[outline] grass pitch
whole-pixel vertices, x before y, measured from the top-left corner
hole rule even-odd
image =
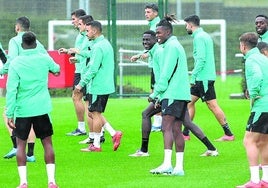
[[[163,159],[163,140],[161,132],[151,133],[149,148],[150,157],[138,158],[132,158],[127,156],[140,148],[141,140],[141,112],[148,104],[146,98],[109,99],[105,115],[107,119],[116,130],[121,130],[123,134],[121,145],[116,153],[112,149],[112,140],[107,131],[105,135],[106,141],[102,146],[103,152],[99,153],[86,153],[80,152],[80,149],[87,146],[78,144],[86,136],[69,137],[64,135],[76,128],[76,119],[71,98],[53,98],[53,110],[52,115],[54,130],[53,141],[56,157],[56,180],[58,185],[62,188],[90,187],[105,188],[137,188],[144,187],[149,188],[158,187],[209,188],[230,188],[243,183],[249,179],[248,165],[244,148],[242,143],[246,122],[249,115],[249,101],[241,99],[228,99],[231,93],[240,91],[239,78],[234,77],[228,78],[226,82],[216,81],[216,87],[218,98],[218,103],[224,111],[231,128],[237,139],[233,142],[214,142],[213,140],[221,136],[223,132],[213,115],[207,108],[205,104],[198,102],[196,115],[194,122],[200,126],[207,136],[217,148],[220,154],[218,157],[199,157],[206,149],[198,139],[191,135],[191,140],[186,142],[184,164],[185,176],[181,177],[154,175],[150,174],[149,170],[156,167],[162,163]],[[1,135],[0,140],[0,167],[1,171],[0,182],[0,188],[6,188],[15,187],[19,184],[19,180],[15,158],[7,160],[2,158],[11,148],[11,141],[2,120],[0,131]],[[28,175],[28,183],[30,188],[43,188],[47,187],[47,179],[43,157],[43,150],[40,141],[36,139],[35,151],[36,163],[27,163]],[[4,98],[0,98],[0,103],[2,107],[5,103]],[[175,163],[175,154],[173,151],[173,166]]]

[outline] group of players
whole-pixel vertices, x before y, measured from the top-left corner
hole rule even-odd
[[[44,47],[36,38],[35,34],[29,30],[30,26],[30,20],[26,17],[21,17],[16,20],[16,27],[17,36],[12,38],[9,43],[8,56],[1,47],[1,59],[4,64],[1,74],[8,74],[7,82],[6,105],[6,110],[4,114],[8,128],[12,132],[11,136],[14,147],[4,158],[11,158],[16,156],[20,181],[19,188],[28,188],[26,161],[33,162],[36,160],[27,160],[31,156],[26,155],[25,151],[27,140],[32,130],[34,137],[40,138],[44,149],[49,188],[57,188],[55,181],[55,157],[52,145],[51,137],[53,134],[53,130],[49,114],[51,111],[51,101],[47,85],[48,81],[48,72],[52,73],[56,76],[60,74],[60,68],[48,54]],[[82,143],[89,143],[88,147],[80,150],[86,152],[101,152],[102,150],[100,145],[103,127],[112,135],[113,149],[115,152],[120,145],[122,135],[122,131],[115,131],[109,123],[105,119],[102,113],[105,109],[110,94],[115,91],[114,80],[114,52],[110,43],[102,34],[102,26],[100,22],[93,20],[92,16],[86,14],[84,10],[78,9],[71,13],[73,25],[80,31],[76,39],[75,47],[70,49],[60,48],[59,53],[67,53],[71,56],[69,60],[76,65],[73,93],[72,97],[77,114],[78,120],[78,129],[66,135],[85,135],[85,129],[79,130],[84,126],[79,118],[81,114],[84,118],[85,108],[87,111],[87,118],[90,132],[89,137]],[[85,107],[82,101],[83,96],[85,101]],[[16,55],[13,55],[16,49]],[[13,49],[11,47],[14,42]],[[35,72],[34,76],[31,72]]]
[[[224,130],[224,135],[216,141],[234,141],[234,136],[230,129],[223,112],[217,103],[214,87],[214,83],[216,76],[214,56],[213,42],[211,38],[200,26],[200,19],[196,14],[185,18],[187,33],[194,36],[194,52],[195,66],[191,78],[191,84],[188,80],[188,69],[186,57],[184,49],[173,34],[173,27],[171,23],[176,21],[173,16],[167,16],[161,20],[158,15],[158,8],[156,4],[147,4],[145,7],[145,16],[148,21],[151,29],[143,33],[143,44],[146,52],[131,57],[131,61],[148,58],[149,65],[152,69],[151,79],[152,93],[149,98],[149,105],[142,113],[142,137],[141,148],[131,155],[132,157],[149,156],[148,150],[149,138],[152,126],[151,118],[154,114],[162,113],[162,130],[164,137],[164,162],[157,168],[149,171],[154,174],[163,174],[184,175],[183,165],[184,145],[184,140],[189,140],[189,130],[207,147],[207,151],[200,156],[218,156],[218,151],[210,141],[199,127],[192,122],[195,110],[194,105],[199,98],[208,105],[209,109],[212,111]],[[176,164],[174,170],[171,163],[173,139],[176,146]],[[186,129],[182,135],[181,128],[182,123]]]
[[[112,81],[114,80],[114,52],[110,44],[104,37],[102,34],[101,24],[93,19],[92,15],[86,15],[86,12],[82,9],[77,9],[71,14],[72,24],[80,31],[76,39],[74,48],[61,48],[58,50],[60,54],[65,53],[71,55],[69,62],[75,64],[75,72],[73,92],[72,96],[78,123],[77,128],[73,131],[66,134],[69,136],[73,136],[86,135],[86,131],[84,118],[86,113],[86,117],[89,130],[88,138],[78,143],[83,144],[89,144],[89,147],[81,149],[81,151],[88,152],[98,152],[102,151],[100,143],[106,141],[103,134],[105,129],[108,131],[112,138],[114,152],[118,149],[122,135],[122,131],[115,131],[110,124],[100,112],[104,112],[109,95],[115,91],[115,87]],[[99,29],[94,29],[92,33],[87,32],[88,27],[93,27]],[[96,23],[97,26],[93,25],[93,26],[88,23]],[[92,80],[94,77],[94,83]]]
[[[146,4],[145,9],[145,14],[151,29],[143,33],[143,44],[146,52],[132,57],[132,61],[142,58],[148,58],[152,71],[152,92],[148,98],[149,106],[142,112],[142,141],[141,148],[130,156],[134,157],[149,156],[148,149],[149,137],[151,130],[151,116],[161,113],[162,119],[161,125],[164,141],[164,159],[162,164],[149,172],[153,174],[170,174],[178,176],[184,176],[183,160],[185,140],[189,139],[189,130],[200,139],[208,150],[200,156],[218,156],[218,151],[204,134],[201,129],[192,122],[195,111],[195,103],[199,98],[205,102],[223,128],[224,135],[216,141],[234,141],[234,136],[227,122],[223,112],[217,103],[214,85],[216,77],[213,44],[211,37],[200,26],[200,18],[196,15],[189,16],[184,19],[187,33],[193,37],[193,49],[194,67],[189,83],[188,76],[188,69],[186,55],[183,47],[173,34],[172,22],[176,23],[176,19],[171,15],[160,19],[158,15],[158,8],[156,4]],[[29,31],[31,21],[26,17],[17,18],[16,25],[17,36],[11,39],[9,43],[9,52],[7,56],[1,46],[0,57],[4,65],[1,74],[8,74],[6,104],[6,122],[12,133],[11,137],[15,150],[4,157],[9,158],[16,155],[20,180],[19,188],[27,188],[26,162],[33,154],[33,148],[27,159],[25,149],[29,133],[33,132],[37,138],[41,139],[44,149],[49,188],[58,187],[55,182],[55,158],[51,138],[53,131],[49,115],[51,108],[50,96],[47,87],[47,73],[51,72],[57,76],[60,72],[60,68],[47,53],[43,46],[36,38],[35,34]],[[91,152],[102,152],[100,145],[104,127],[112,136],[114,152],[118,149],[122,135],[122,131],[115,131],[102,114],[105,109],[109,95],[115,91],[113,80],[114,76],[114,53],[112,47],[102,34],[102,27],[99,21],[94,21],[92,16],[86,14],[84,10],[78,9],[72,13],[72,23],[80,31],[76,39],[75,47],[70,49],[60,48],[58,53],[67,53],[71,55],[70,62],[75,64],[76,68],[73,92],[73,99],[78,121],[78,128],[67,135],[85,135],[85,124],[83,119],[85,111],[89,128],[89,137],[80,143],[88,143],[89,147],[80,150],[82,151]],[[267,47],[268,37],[268,18],[264,15],[258,15],[255,21],[257,34],[252,32],[242,34],[239,39],[240,43],[240,50],[245,59],[245,72],[248,96],[251,100],[251,112],[246,129],[244,140],[250,167],[251,177],[249,182],[239,187],[268,187],[268,158],[267,154],[268,128],[268,107],[266,103],[268,99],[268,68],[267,57],[261,53]],[[174,169],[172,165],[172,148],[175,142],[176,162]],[[259,163],[262,168],[262,179],[259,173]],[[28,72],[34,71],[39,73],[34,76]],[[186,127],[182,133],[182,125]],[[83,96],[86,103],[82,102]],[[38,60],[38,64],[34,63]]]
[[[26,162],[35,162],[34,151],[34,145],[35,137],[40,138],[44,149],[44,159],[45,161],[49,188],[57,188],[55,180],[55,156],[52,144],[52,138],[53,130],[49,114],[52,108],[49,94],[47,86],[48,80],[48,73],[50,72],[56,76],[60,74],[60,66],[54,62],[52,58],[48,54],[44,47],[36,38],[35,34],[29,30],[30,26],[30,20],[24,16],[16,19],[15,28],[17,35],[9,40],[8,53],[7,56],[1,47],[1,49],[6,59],[1,57],[2,63],[4,64],[0,74],[8,74],[8,77],[6,87],[7,91],[6,96],[6,108],[4,114],[5,122],[10,132],[13,145],[13,149],[3,157],[6,158],[11,158],[16,156],[19,176],[20,180],[19,188],[28,188]],[[28,139],[28,153],[25,153],[27,141]]]
[[[172,32],[173,30],[171,22],[177,23],[172,16],[167,16],[161,20],[157,17],[158,7],[154,4],[148,4],[145,8],[145,14],[150,26],[156,25],[149,30],[143,33],[143,43],[145,50],[144,54],[139,54],[132,57],[131,61],[148,58],[149,64],[152,69],[154,81],[152,91],[148,99],[150,103],[148,107],[142,112],[142,141],[141,148],[131,155],[133,157],[141,157],[149,156],[148,149],[149,137],[151,129],[151,117],[155,114],[162,113],[162,129],[164,140],[164,159],[162,164],[156,168],[149,171],[153,174],[169,174],[183,176],[184,174],[183,164],[184,146],[184,140],[189,140],[189,129],[206,145],[208,149],[202,156],[217,156],[218,152],[216,149],[197,126],[192,123],[195,112],[195,103],[199,98],[206,103],[224,130],[224,135],[215,141],[233,141],[235,138],[226,120],[224,113],[218,105],[216,99],[214,84],[216,76],[213,46],[213,42],[211,38],[200,26],[200,18],[196,15],[187,16],[184,20],[187,33],[193,37],[193,48],[194,68],[190,80],[188,84],[188,72],[186,56],[183,48]],[[268,61],[266,56],[268,44],[268,18],[264,15],[259,15],[255,17],[256,33],[250,32],[242,34],[239,38],[241,52],[244,56],[245,62],[245,75],[247,88],[246,97],[251,100],[251,113],[247,123],[246,132],[244,138],[244,145],[246,149],[250,168],[250,181],[242,185],[236,187],[240,188],[244,187],[261,188],[268,187],[268,141],[268,108],[267,104],[268,96]],[[173,143],[175,143],[176,157],[176,163],[173,169],[171,160]],[[259,167],[262,169],[262,178],[260,178]],[[180,129],[183,124],[185,127],[183,133]],[[149,20],[148,11],[153,15]]]
[[[268,17],[265,15],[257,15],[255,19],[255,27],[257,33],[249,32],[242,34],[239,38],[241,52],[244,56],[245,64],[245,75],[246,85],[245,94],[246,98],[250,99],[250,110],[251,112],[247,122],[246,131],[244,137],[244,144],[249,164],[250,174],[250,181],[242,185],[237,186],[237,188],[267,188],[268,186],[268,141],[268,108],[267,104],[268,100],[268,62],[267,58],[268,40]],[[262,170],[262,176],[260,179],[260,166]]]

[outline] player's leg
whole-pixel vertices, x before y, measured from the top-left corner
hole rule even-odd
[[[177,141],[177,145],[176,147],[177,153],[179,152],[183,153],[184,147],[184,141],[181,130],[181,126],[182,122],[181,122],[184,118],[185,112],[187,108],[187,104],[186,102],[174,101],[170,105],[168,99],[165,99],[161,101],[162,116],[162,129],[164,141],[164,160],[162,164],[158,167],[154,169],[150,170],[150,173],[157,174],[171,174],[173,171],[171,160],[172,156],[172,145],[173,147],[174,136],[176,136]],[[177,170],[179,167],[179,165],[183,165],[180,163],[183,159],[182,155],[181,158],[176,163]],[[180,173],[174,172],[174,175],[182,175],[185,173]],[[178,126],[180,127],[176,129],[177,125]],[[174,131],[178,131],[179,132],[174,132]]]
[[[184,151],[185,143],[182,132],[181,131],[182,125],[182,121],[176,118],[173,126],[173,136],[175,144],[176,156],[176,164],[172,172],[173,175],[182,176],[184,175],[183,161],[184,157]]]
[[[13,130],[15,135],[16,135],[17,148],[17,152],[16,157],[17,161],[18,171],[20,179],[20,186],[24,185],[25,183],[27,186],[27,177],[26,158],[26,148],[27,140],[31,127],[31,118],[21,118],[17,117],[15,123],[16,128]]]
[[[8,159],[13,157],[16,156],[17,150],[17,146],[16,137],[12,129],[8,126],[7,122],[7,118],[5,114],[6,108],[3,113],[3,117],[5,125],[7,129],[11,139],[13,147],[12,148],[5,156],[4,154],[4,158]]]
[[[155,109],[155,104],[153,103],[149,103],[149,105],[142,113],[142,140],[141,151],[145,153],[149,152],[148,151],[149,138],[151,130],[151,125],[152,125],[151,121],[151,117],[154,116],[156,115],[154,114],[159,114],[160,111],[161,113],[161,107],[156,107]],[[162,117],[161,119],[161,125],[162,123]]]
[[[55,158],[54,149],[53,151],[51,136],[48,136],[42,139],[41,140],[42,144],[44,148],[44,155],[45,163],[48,164],[54,164],[55,162]]]
[[[102,127],[103,123],[102,120],[101,113],[96,111],[89,111],[88,115],[91,119],[92,117],[92,127],[93,139],[94,139],[92,144],[91,142],[87,148],[80,149],[82,150],[80,151],[87,152],[101,152],[102,150],[100,144],[100,140]]]
[[[66,134],[69,136],[75,136],[86,135],[86,131],[84,118],[85,112],[85,107],[82,99],[85,91],[85,88],[84,88],[80,91],[82,92],[73,92],[75,91],[73,89],[72,97],[73,102],[75,110],[76,115],[78,122],[77,128],[73,131],[69,133]],[[77,84],[79,83],[80,79],[80,74],[76,73],[75,76],[74,80],[74,84],[73,88],[74,89]]]
[[[172,126],[173,128],[174,124],[175,117],[171,116],[172,115],[163,114],[162,119],[162,130],[164,142],[164,159],[161,165],[154,169],[150,170],[150,173],[155,174],[171,174],[173,170],[172,165],[171,158],[172,160],[172,153],[173,137]]]
[[[226,120],[226,119],[225,115],[223,111],[219,106],[216,99],[211,99],[213,100],[206,101],[206,103],[208,107],[212,112],[219,123],[221,125],[223,125],[227,123]]]
[[[84,117],[85,113],[85,107],[82,100],[83,94],[84,93],[81,92],[77,93],[73,93],[72,97],[74,105],[76,116],[78,121],[78,125],[76,130],[74,131],[72,135],[85,135],[86,133]]]
[[[121,142],[122,134],[122,132],[118,130],[115,130],[111,125],[102,114],[101,118],[102,117],[103,126],[102,127],[102,133],[104,128],[110,135],[111,135],[113,144],[113,149],[115,152],[118,148]]]
[[[149,156],[148,150],[149,138],[151,130],[151,125],[152,127],[151,121],[151,117],[155,114],[159,113],[161,111],[161,107],[160,106],[155,108],[155,104],[151,102],[148,106],[142,113],[142,137],[141,148],[138,150],[133,154],[132,154],[128,156],[136,157]]]
[[[58,186],[56,185],[55,178],[55,158],[54,149],[53,149],[51,136],[48,136],[42,139],[41,140],[44,150],[44,155],[46,166],[47,175],[48,179],[48,186],[50,187],[57,188]]]
[[[191,95],[191,100],[188,104],[188,109],[189,115],[191,120],[193,120],[193,119],[195,115],[195,104],[198,100],[200,98],[194,95]],[[183,134],[184,140],[190,140],[190,134],[189,136],[190,130],[185,126],[184,125]]]
[[[249,165],[250,173],[250,181],[244,185],[238,186],[236,187],[266,187],[261,185],[263,183],[268,184],[268,177],[267,164],[268,160],[267,143],[268,135],[267,137],[268,129],[268,113],[251,112],[250,116],[247,123],[246,130],[244,137],[244,145],[246,152]],[[263,173],[263,179],[266,181],[262,182],[260,181],[259,166],[260,161],[263,166],[264,164]]]
[[[195,124],[191,121],[188,110],[187,110],[185,114],[184,121],[183,120],[183,125],[191,131],[207,148],[207,151],[200,156],[217,156],[218,154],[218,152],[216,148],[215,147],[205,135],[201,129]]]
[[[260,142],[259,146],[260,144],[260,157],[262,169],[262,174],[261,183],[263,187],[268,187],[268,143],[267,145],[268,141],[268,134],[262,134],[261,137]]]
[[[153,132],[157,132],[161,131],[162,122],[162,118],[161,113],[158,113],[154,115],[153,118],[153,123],[151,131]]]
[[[76,115],[79,123],[80,122],[84,122],[84,116],[85,110],[84,105],[82,101],[83,94],[82,92],[76,93],[73,92],[72,97],[75,109]]]
[[[193,120],[195,115],[195,104],[199,99],[200,98],[194,95],[191,95],[191,100],[188,104],[187,106],[189,113],[190,119]]]
[[[153,117],[153,124],[151,126],[151,131],[153,132],[157,132],[161,131],[162,121],[162,117],[161,112],[154,114]],[[151,93],[152,93],[154,88],[155,82],[155,76],[152,68],[151,71],[151,78],[150,82],[151,88]]]
[[[262,113],[259,118],[255,124],[255,126],[260,128],[259,131],[255,130],[254,131],[260,132],[260,137],[258,140],[258,144],[260,156],[260,161],[262,169],[262,174],[261,183],[262,187],[268,187],[268,143],[268,113],[266,112],[264,113]]]
[[[182,176],[184,175],[183,161],[184,157],[184,151],[185,143],[182,132],[182,124],[185,118],[186,113],[188,116],[187,103],[186,101],[175,101],[171,107],[170,110],[171,112],[169,113],[175,117],[172,129],[174,142],[175,142],[176,158],[176,163],[174,168],[171,175]]]
[[[215,140],[218,141],[232,141],[234,140],[234,136],[231,131],[226,119],[225,115],[223,111],[219,106],[216,99],[216,94],[214,86],[214,81],[208,81],[207,86],[206,88],[203,84],[203,88],[204,92],[201,96],[203,102],[207,102],[206,103],[208,107],[214,115],[221,126],[224,132],[224,136],[218,139]]]
[[[44,159],[46,166],[47,175],[48,179],[48,187],[58,188],[57,187],[59,186],[56,185],[55,178],[55,155],[52,142],[53,128],[51,123],[50,118],[48,114],[43,115],[34,117],[33,122],[33,128],[36,134],[36,137],[41,139],[41,141],[44,151]]]
[[[108,132],[109,132],[112,137],[113,146],[113,150],[116,151],[118,148],[121,142],[122,134],[122,132],[117,130],[116,132],[114,128],[113,128],[103,115],[102,113],[104,113],[106,106],[108,101],[109,95],[100,95],[97,100],[99,104],[99,109],[98,107],[97,111],[100,112],[101,124],[102,122],[101,126],[102,130],[101,130],[102,132],[104,127]]]
[[[219,106],[216,99],[211,99],[213,100],[206,101],[206,103],[208,107],[212,112],[221,126],[224,132],[224,136],[216,140],[219,141],[232,141],[234,140],[234,136],[230,129],[230,128],[226,120],[225,114]]]
[[[89,111],[89,116],[92,117],[93,122],[92,120],[93,129],[92,131],[94,135],[94,140],[92,144],[88,144],[90,145],[86,148],[81,149],[82,152],[101,152],[102,150],[100,144],[100,140],[102,128],[103,123],[102,120],[101,113],[96,111]]]
[[[89,137],[79,142],[81,144],[93,144],[94,138],[93,128],[93,124],[92,120],[93,121],[92,117],[91,117],[88,115],[89,113],[88,109],[90,104],[91,104],[91,102],[90,95],[85,93],[84,94],[85,107],[85,111],[88,127],[89,131],[88,136]],[[106,142],[105,141],[104,134],[104,130],[102,130],[102,135],[100,141],[102,143]]]
[[[95,133],[94,138],[93,146],[97,148],[101,148],[100,144],[100,140],[102,133],[102,127],[104,123],[101,112],[93,111],[94,112],[90,112],[92,113],[93,121],[93,132]]]
[[[17,139],[17,154],[16,154],[18,170],[20,181],[20,186],[27,184],[27,173],[26,160],[26,156],[25,151],[26,153],[26,146],[27,142],[26,138],[25,140],[18,138]]]
[[[196,82],[196,84],[192,85],[190,89],[191,95],[191,100],[188,104],[188,109],[191,121],[192,119],[193,121],[195,114],[195,103],[199,100],[200,96],[202,96],[203,91],[203,87],[202,82]],[[184,140],[190,140],[190,134],[189,136],[190,130],[185,127],[184,126],[183,134]]]
[[[107,121],[106,120],[103,116],[102,114],[105,110],[107,103],[109,95],[94,95],[90,94],[89,97],[89,102],[91,102],[91,104],[89,108],[89,116],[91,116],[93,120],[93,124],[94,140],[93,144],[92,144],[87,148],[81,149],[81,151],[101,151],[100,144],[100,138],[102,134],[102,129],[103,125],[106,125],[107,130],[111,132],[114,145],[113,147],[114,151],[119,147],[122,134],[120,131],[114,131],[114,129],[109,125],[107,125]]]
[[[88,102],[88,106],[87,110],[88,114],[87,115],[89,119],[91,127],[89,128],[90,130],[89,137],[92,138],[91,142],[90,142],[88,147],[86,148],[81,149],[81,151],[88,152],[94,151],[98,152],[101,151],[100,144],[100,136],[101,136],[99,131],[98,124],[101,124],[101,118],[94,112],[98,112],[100,106],[97,106],[101,104],[97,95],[88,94],[87,96]],[[96,137],[96,141],[95,139]],[[95,146],[94,144],[95,142]],[[96,131],[98,132],[95,132]]]
[[[26,157],[27,157],[27,162],[35,162],[34,150],[35,142],[35,133],[33,129],[34,128],[31,128],[29,136],[27,140],[28,149]]]
[[[122,136],[122,132],[114,129],[111,125],[102,114],[102,122],[104,122],[102,129],[102,132],[104,132],[103,129],[107,131],[108,131],[108,132],[112,138],[113,144],[114,144],[113,148],[114,146],[114,151],[117,150],[118,146],[119,148],[121,138]]]
[[[89,134],[88,132],[88,137],[85,139],[79,142],[79,144],[92,144],[94,139],[93,126],[93,122],[91,121],[93,121],[92,117],[91,117],[88,115],[89,113],[88,109],[90,104],[89,99],[89,94],[86,94],[85,99],[85,112],[88,126]]]
[[[247,157],[249,165],[250,173],[250,181],[247,183],[241,186],[236,186],[239,187],[249,187],[250,184],[252,186],[250,187],[259,186],[260,188],[260,184],[259,165],[259,149],[257,145],[258,141],[259,137],[260,139],[260,135],[259,133],[246,131],[244,138],[244,146],[246,150]]]
[[[88,120],[89,132],[89,143],[87,144],[93,144],[94,138],[93,123],[93,118],[91,112],[88,111],[90,110],[88,110],[90,102],[88,101],[87,100],[88,104],[86,111],[86,115]]]

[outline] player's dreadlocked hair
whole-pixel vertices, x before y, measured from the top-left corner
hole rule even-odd
[[[166,29],[170,30],[171,34],[173,31],[172,22],[176,23],[178,22],[177,19],[176,19],[174,14],[170,14],[172,15],[166,15],[157,25],[157,26],[161,26],[166,28]]]

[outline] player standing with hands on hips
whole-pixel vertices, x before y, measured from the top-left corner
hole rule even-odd
[[[250,116],[247,123],[246,130],[244,137],[244,144],[246,151],[249,164],[250,174],[250,181],[243,185],[236,187],[239,188],[268,188],[268,104],[268,61],[266,56],[260,53],[257,47],[258,37],[256,33],[249,32],[241,35],[239,39],[240,43],[240,52],[244,55],[245,63],[245,74],[247,86],[248,91],[251,104],[251,110]],[[262,168],[262,178],[260,179],[259,165],[261,162]]]

